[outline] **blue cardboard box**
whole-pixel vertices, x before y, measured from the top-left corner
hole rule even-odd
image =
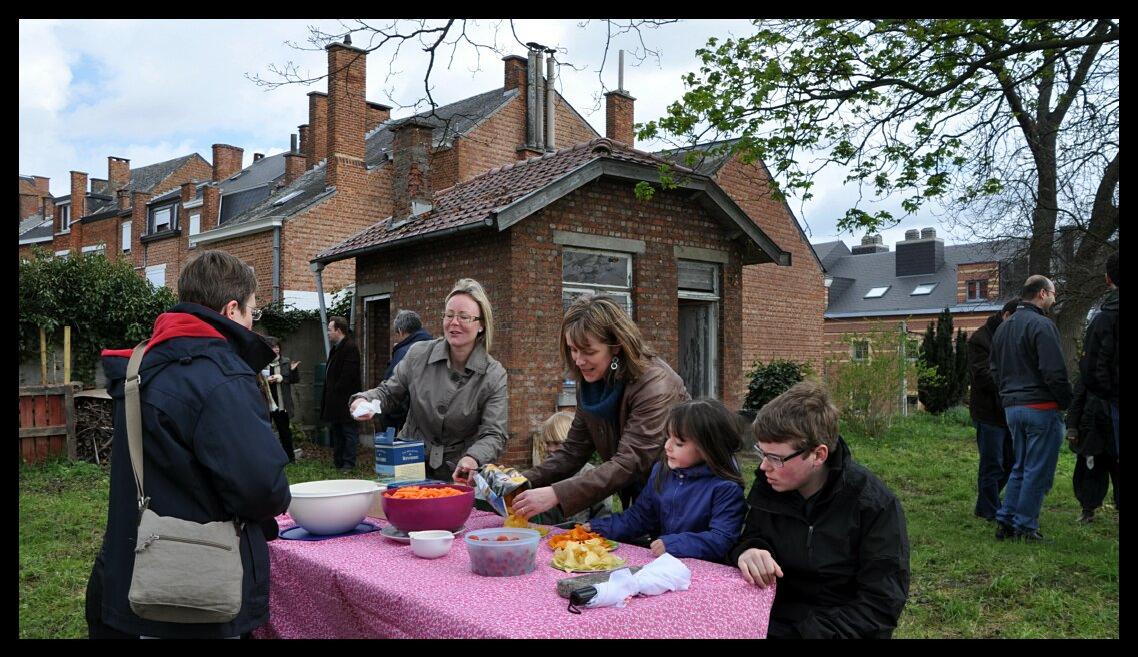
[[[376,444],[375,449],[376,466],[375,470],[378,475],[385,476],[396,476],[402,478],[425,478],[425,450],[423,442],[396,441],[391,445]]]

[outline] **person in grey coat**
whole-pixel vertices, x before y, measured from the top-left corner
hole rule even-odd
[[[426,469],[428,478],[469,482],[471,471],[484,464],[495,461],[504,448],[507,440],[508,402],[506,369],[489,354],[493,337],[492,307],[482,285],[472,279],[460,279],[447,297],[443,318],[444,337],[414,344],[396,367],[392,376],[373,389],[351,395],[351,412],[366,401],[379,400],[383,409],[390,408],[405,400],[410,404],[407,419],[398,437],[403,440],[423,440],[427,455]],[[375,415],[369,411],[356,417],[366,421]]]

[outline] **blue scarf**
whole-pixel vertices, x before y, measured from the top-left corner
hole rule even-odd
[[[624,390],[624,381],[610,382],[608,379],[591,383],[583,381],[579,383],[581,409],[606,421],[617,429],[617,435],[619,435],[619,406]]]

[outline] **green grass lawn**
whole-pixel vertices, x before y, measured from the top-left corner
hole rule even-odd
[[[1070,485],[1074,459],[1064,446],[1053,490],[1045,500],[1040,529],[1055,543],[1042,545],[995,541],[993,525],[972,517],[977,460],[973,429],[959,412],[951,412],[942,419],[922,414],[898,420],[883,439],[846,435],[855,458],[877,473],[902,499],[909,527],[912,579],[909,600],[895,636],[912,638],[971,637],[1118,637],[1118,514],[1114,509],[1101,510],[1093,524],[1076,525],[1079,509]],[[79,638],[87,636],[83,613],[85,584],[104,529],[109,478],[106,469],[92,464],[55,461],[38,467],[20,466],[20,638]],[[302,441],[305,456],[287,470],[290,483],[341,477],[331,466],[330,450]],[[362,449],[353,477],[372,477],[371,456]],[[757,464],[748,449],[742,456],[748,489]]]

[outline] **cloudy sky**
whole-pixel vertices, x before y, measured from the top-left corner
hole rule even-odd
[[[21,20],[19,30],[19,174],[49,176],[53,195],[69,194],[69,170],[83,171],[96,178],[107,177],[107,155],[126,157],[134,168],[195,152],[210,161],[213,142],[243,147],[246,165],[255,151],[269,155],[285,151],[298,125],[307,122],[307,92],[327,90],[323,80],[314,86],[286,85],[269,91],[252,83],[248,76],[275,79],[268,66],[290,63],[315,77],[326,73],[326,53],[292,48],[288,43],[306,47],[310,24],[332,33],[344,31],[339,21],[266,20]],[[683,95],[681,75],[698,66],[694,53],[710,37],[749,34],[750,23],[736,20],[692,20],[643,32],[644,43],[660,54],[638,63],[632,53],[643,48],[634,34],[614,36],[603,71],[599,72],[606,40],[604,23],[573,20],[524,20],[513,23],[519,39],[561,49],[558,59],[582,69],[561,65],[559,91],[601,134],[605,133],[601,81],[610,89],[617,86],[617,48],[626,48],[625,89],[636,98],[636,121],[661,117],[667,105]],[[502,86],[502,64],[498,54],[463,46],[435,61],[431,93],[440,105]],[[390,54],[368,56],[367,99],[397,106],[392,116],[406,116],[414,110],[398,108],[421,99],[427,57],[409,42],[389,68]],[[834,223],[856,199],[856,190],[841,185],[842,172],[833,169],[816,181],[815,198],[804,205],[791,199],[791,207],[814,243],[839,239],[855,245],[862,235],[838,234]],[[502,52],[525,55],[524,48],[514,39],[508,22],[482,21],[467,28],[477,43],[496,43]],[[961,242],[928,210],[882,233],[886,245],[901,240],[905,229],[935,226],[947,243]],[[863,200],[861,208],[872,211],[884,206],[900,216],[898,203],[868,204]],[[667,145],[644,141],[636,147],[651,151]],[[357,36],[353,45],[366,47],[367,43]]]

